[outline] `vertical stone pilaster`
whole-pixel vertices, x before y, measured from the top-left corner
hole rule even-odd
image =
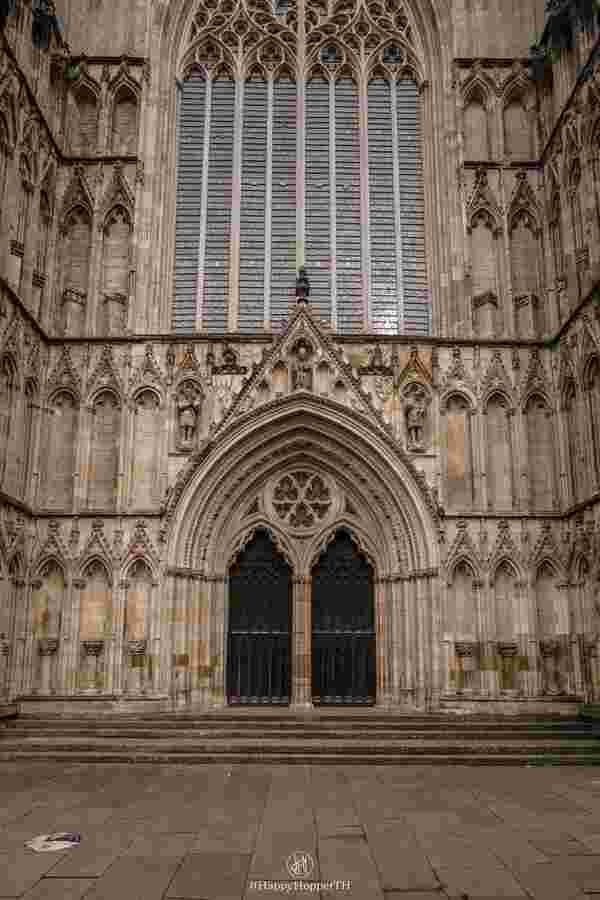
[[[156,617],[159,624],[159,632],[161,639],[159,646],[160,655],[159,656],[157,678],[160,692],[167,693],[171,698],[172,682],[173,657],[175,653],[174,631],[175,611],[175,593],[176,577],[170,574],[166,579],[164,591],[161,597],[161,603],[157,604]]]
[[[6,188],[0,218],[0,271],[8,275],[10,268],[11,241],[16,240],[18,191],[13,188],[19,183],[18,156],[13,147],[9,149],[6,174]]]
[[[213,652],[216,663],[213,675],[211,689],[211,705],[215,707],[224,707],[226,703],[225,671],[226,660],[227,610],[228,579],[226,575],[217,575],[212,578],[212,601],[211,605],[213,628]]]
[[[36,255],[40,217],[39,213],[40,207],[40,190],[38,185],[35,189],[32,184],[29,189],[29,201],[28,220],[25,224],[26,231],[24,239],[24,254],[22,262],[19,289],[20,296],[31,313],[36,314],[33,302],[34,293],[32,281]]]
[[[426,649],[425,645],[427,632],[426,619],[425,599],[422,580],[419,574],[415,573],[412,577],[411,581],[414,593],[416,620],[416,644],[415,648],[416,670],[416,701],[419,708],[425,708],[426,672]]]
[[[402,705],[402,689],[404,685],[404,673],[402,669],[405,657],[404,648],[404,599],[402,593],[402,583],[399,577],[391,576],[389,584],[389,604],[390,636],[389,652],[391,656],[391,670],[392,680],[390,692],[392,704],[398,707]]]
[[[114,594],[116,601],[113,611],[113,633],[115,637],[115,654],[113,684],[113,692],[117,694],[128,693],[130,689],[129,678],[129,665],[130,661],[126,652],[124,627],[125,623],[125,612],[127,604],[127,595],[130,585],[129,579],[123,579],[118,582],[118,587]]]
[[[412,578],[405,578],[402,582],[402,588],[404,603],[403,609],[404,615],[405,657],[405,668],[406,688],[409,693],[411,703],[413,704],[417,701],[415,693],[416,687],[415,633],[416,635],[414,584]]]
[[[391,583],[389,577],[384,577],[375,580],[375,608],[377,675],[376,688],[376,702],[378,706],[390,707],[394,701],[392,656],[393,652],[393,624]]]
[[[102,688],[105,693],[112,693],[115,685],[115,680],[116,670],[119,663],[116,651],[117,643],[116,618],[122,622],[120,615],[123,609],[119,610],[119,597],[117,600],[117,608],[115,617],[115,579],[114,571],[111,575],[109,586],[110,590],[110,633],[105,636],[102,657],[103,664],[102,669],[103,679],[102,684]]]
[[[431,699],[431,709],[435,710],[439,707],[439,703],[444,684],[444,674],[443,669],[445,662],[443,657],[442,636],[442,609],[440,595],[440,587],[441,579],[437,573],[430,571],[427,578],[427,600],[431,613],[431,646],[430,650],[431,666],[430,683]]]
[[[83,592],[85,588],[85,578],[75,578],[72,583],[72,616],[70,629],[71,643],[67,657],[66,674],[69,685],[68,693],[75,694],[79,690],[80,678],[80,663],[81,653],[80,630],[81,607]]]

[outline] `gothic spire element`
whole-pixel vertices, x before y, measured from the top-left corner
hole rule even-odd
[[[111,211],[117,207],[120,207],[126,210],[131,225],[133,220],[134,206],[134,197],[130,188],[124,175],[122,162],[118,161],[114,167],[112,179],[105,192],[101,207],[101,212],[99,224],[100,229],[104,228],[106,223],[106,218]]]
[[[74,167],[72,175],[65,192],[63,200],[60,219],[62,228],[64,228],[69,214],[75,207],[82,206],[88,213],[91,218],[94,208],[94,202],[93,195],[86,178],[84,167],[79,164]]]
[[[537,237],[540,231],[539,220],[539,209],[533,189],[528,179],[525,171],[517,172],[515,186],[509,209],[509,228],[512,229],[517,224],[519,220],[524,218],[530,226]]]
[[[70,348],[64,345],[61,349],[60,354],[48,379],[47,388],[49,393],[61,387],[70,388],[78,397],[81,393],[81,379],[74,366],[71,356]]]
[[[92,557],[99,557],[106,565],[109,573],[111,571],[113,560],[113,556],[111,548],[107,540],[104,530],[104,523],[101,519],[93,520],[92,529],[85,543],[81,553],[79,563],[81,572]]]
[[[513,388],[505,368],[500,350],[495,350],[483,380],[482,387],[482,392],[484,400],[494,389],[499,389],[505,393],[512,401]]]
[[[548,387],[546,373],[541,359],[539,349],[533,348],[531,352],[528,368],[525,378],[522,395],[524,400],[536,390],[541,391],[544,395],[548,394]]]
[[[153,345],[149,343],[146,346],[143,360],[136,370],[131,379],[131,386],[134,387],[140,384],[151,383],[162,385],[163,379],[163,374],[155,356]]]
[[[457,524],[457,531],[454,539],[448,551],[446,559],[446,566],[448,574],[450,574],[460,559],[465,559],[476,569],[476,573],[480,568],[480,558],[476,547],[469,533],[467,521],[460,519]]]
[[[110,345],[103,345],[100,357],[96,366],[92,374],[89,379],[87,389],[89,395],[99,387],[112,387],[120,396],[122,392],[120,380],[115,367],[112,349]]]
[[[432,385],[432,379],[431,372],[421,358],[417,347],[412,347],[410,353],[409,358],[406,364],[400,373],[397,380],[397,386],[401,386],[409,381],[414,380],[423,381],[429,385]]]
[[[537,541],[531,552],[529,562],[530,566],[537,566],[544,559],[548,558],[557,562],[562,567],[563,555],[552,532],[552,527],[551,523],[547,521],[542,523],[541,530]]]
[[[489,557],[488,564],[490,572],[494,571],[501,560],[506,559],[515,562],[520,562],[520,551],[511,533],[510,524],[507,520],[499,520],[496,540]]]
[[[502,211],[488,182],[488,173],[484,167],[479,167],[476,172],[476,179],[474,189],[467,205],[467,215],[468,221],[467,232],[471,232],[473,226],[481,216],[485,219],[495,235],[501,234],[502,228],[501,222],[502,216]]]
[[[33,568],[37,570],[48,558],[53,557],[63,564],[66,570],[69,557],[69,553],[61,534],[61,526],[59,522],[51,519],[48,523],[48,531],[45,541],[41,542],[36,557],[36,561]]]

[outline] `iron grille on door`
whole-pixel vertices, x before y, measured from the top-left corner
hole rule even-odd
[[[340,532],[326,550],[313,570],[312,587],[312,666],[313,702],[317,704],[369,704],[375,701],[376,681],[373,571],[361,555],[346,532]]]
[[[267,532],[259,530],[229,572],[229,617],[227,673],[227,695],[229,704],[288,704],[290,699],[290,633],[292,585],[290,568],[275,548]]]

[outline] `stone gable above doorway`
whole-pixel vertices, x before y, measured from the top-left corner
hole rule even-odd
[[[336,347],[306,303],[298,305],[285,330],[270,349],[264,349],[261,362],[255,364],[239,390],[232,395],[221,419],[211,430],[211,439],[217,438],[233,421],[268,404],[276,403],[289,395],[304,392],[339,403],[367,418],[373,427],[388,434],[393,435],[392,425],[375,406],[369,393],[365,391],[353,367]],[[390,374],[390,389],[392,389],[392,379]]]

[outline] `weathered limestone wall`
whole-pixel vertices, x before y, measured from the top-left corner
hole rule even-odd
[[[445,34],[443,82],[431,88],[427,102],[430,210],[441,209],[428,225],[433,266],[434,341],[318,337],[309,373],[300,371],[293,346],[284,346],[271,358],[274,336],[177,339],[169,333],[173,235],[174,78],[177,71],[176,41],[160,43],[176,6],[119,3],[64,6],[72,52],[89,54],[74,85],[50,75],[50,55],[31,51],[27,5],[18,21],[9,20],[0,61],[0,665],[0,690],[7,696],[65,697],[144,698],[160,704],[223,703],[227,601],[226,568],[190,548],[184,566],[169,538],[169,518],[211,446],[255,417],[276,446],[277,417],[304,378],[322,430],[348,415],[377,442],[383,432],[405,464],[407,484],[429,504],[431,545],[440,563],[430,569],[408,564],[409,539],[393,516],[373,523],[405,548],[393,564],[382,555],[377,561],[378,701],[409,707],[453,703],[551,704],[570,697],[599,697],[598,636],[600,449],[600,308],[590,295],[600,273],[600,166],[598,66],[564,109],[592,40],[583,35],[553,68],[553,84],[536,91],[518,60],[542,29],[542,3],[485,4],[455,0],[453,51]],[[310,571],[294,572],[294,703],[310,702],[309,641]],[[256,458],[249,456],[212,501],[215,517],[229,513],[231,533],[245,534],[244,516],[255,499],[268,505],[269,477],[246,499],[243,482],[254,478]],[[345,462],[329,475],[342,505]],[[372,509],[381,501],[381,487],[373,484]],[[369,513],[365,499],[353,524]]]
[[[500,3],[494,3],[487,0],[452,0],[452,12],[455,29],[454,46],[454,56],[467,58],[480,57],[496,58],[501,57],[527,57],[529,46],[537,41],[543,29],[544,19],[544,0],[504,0]]]

